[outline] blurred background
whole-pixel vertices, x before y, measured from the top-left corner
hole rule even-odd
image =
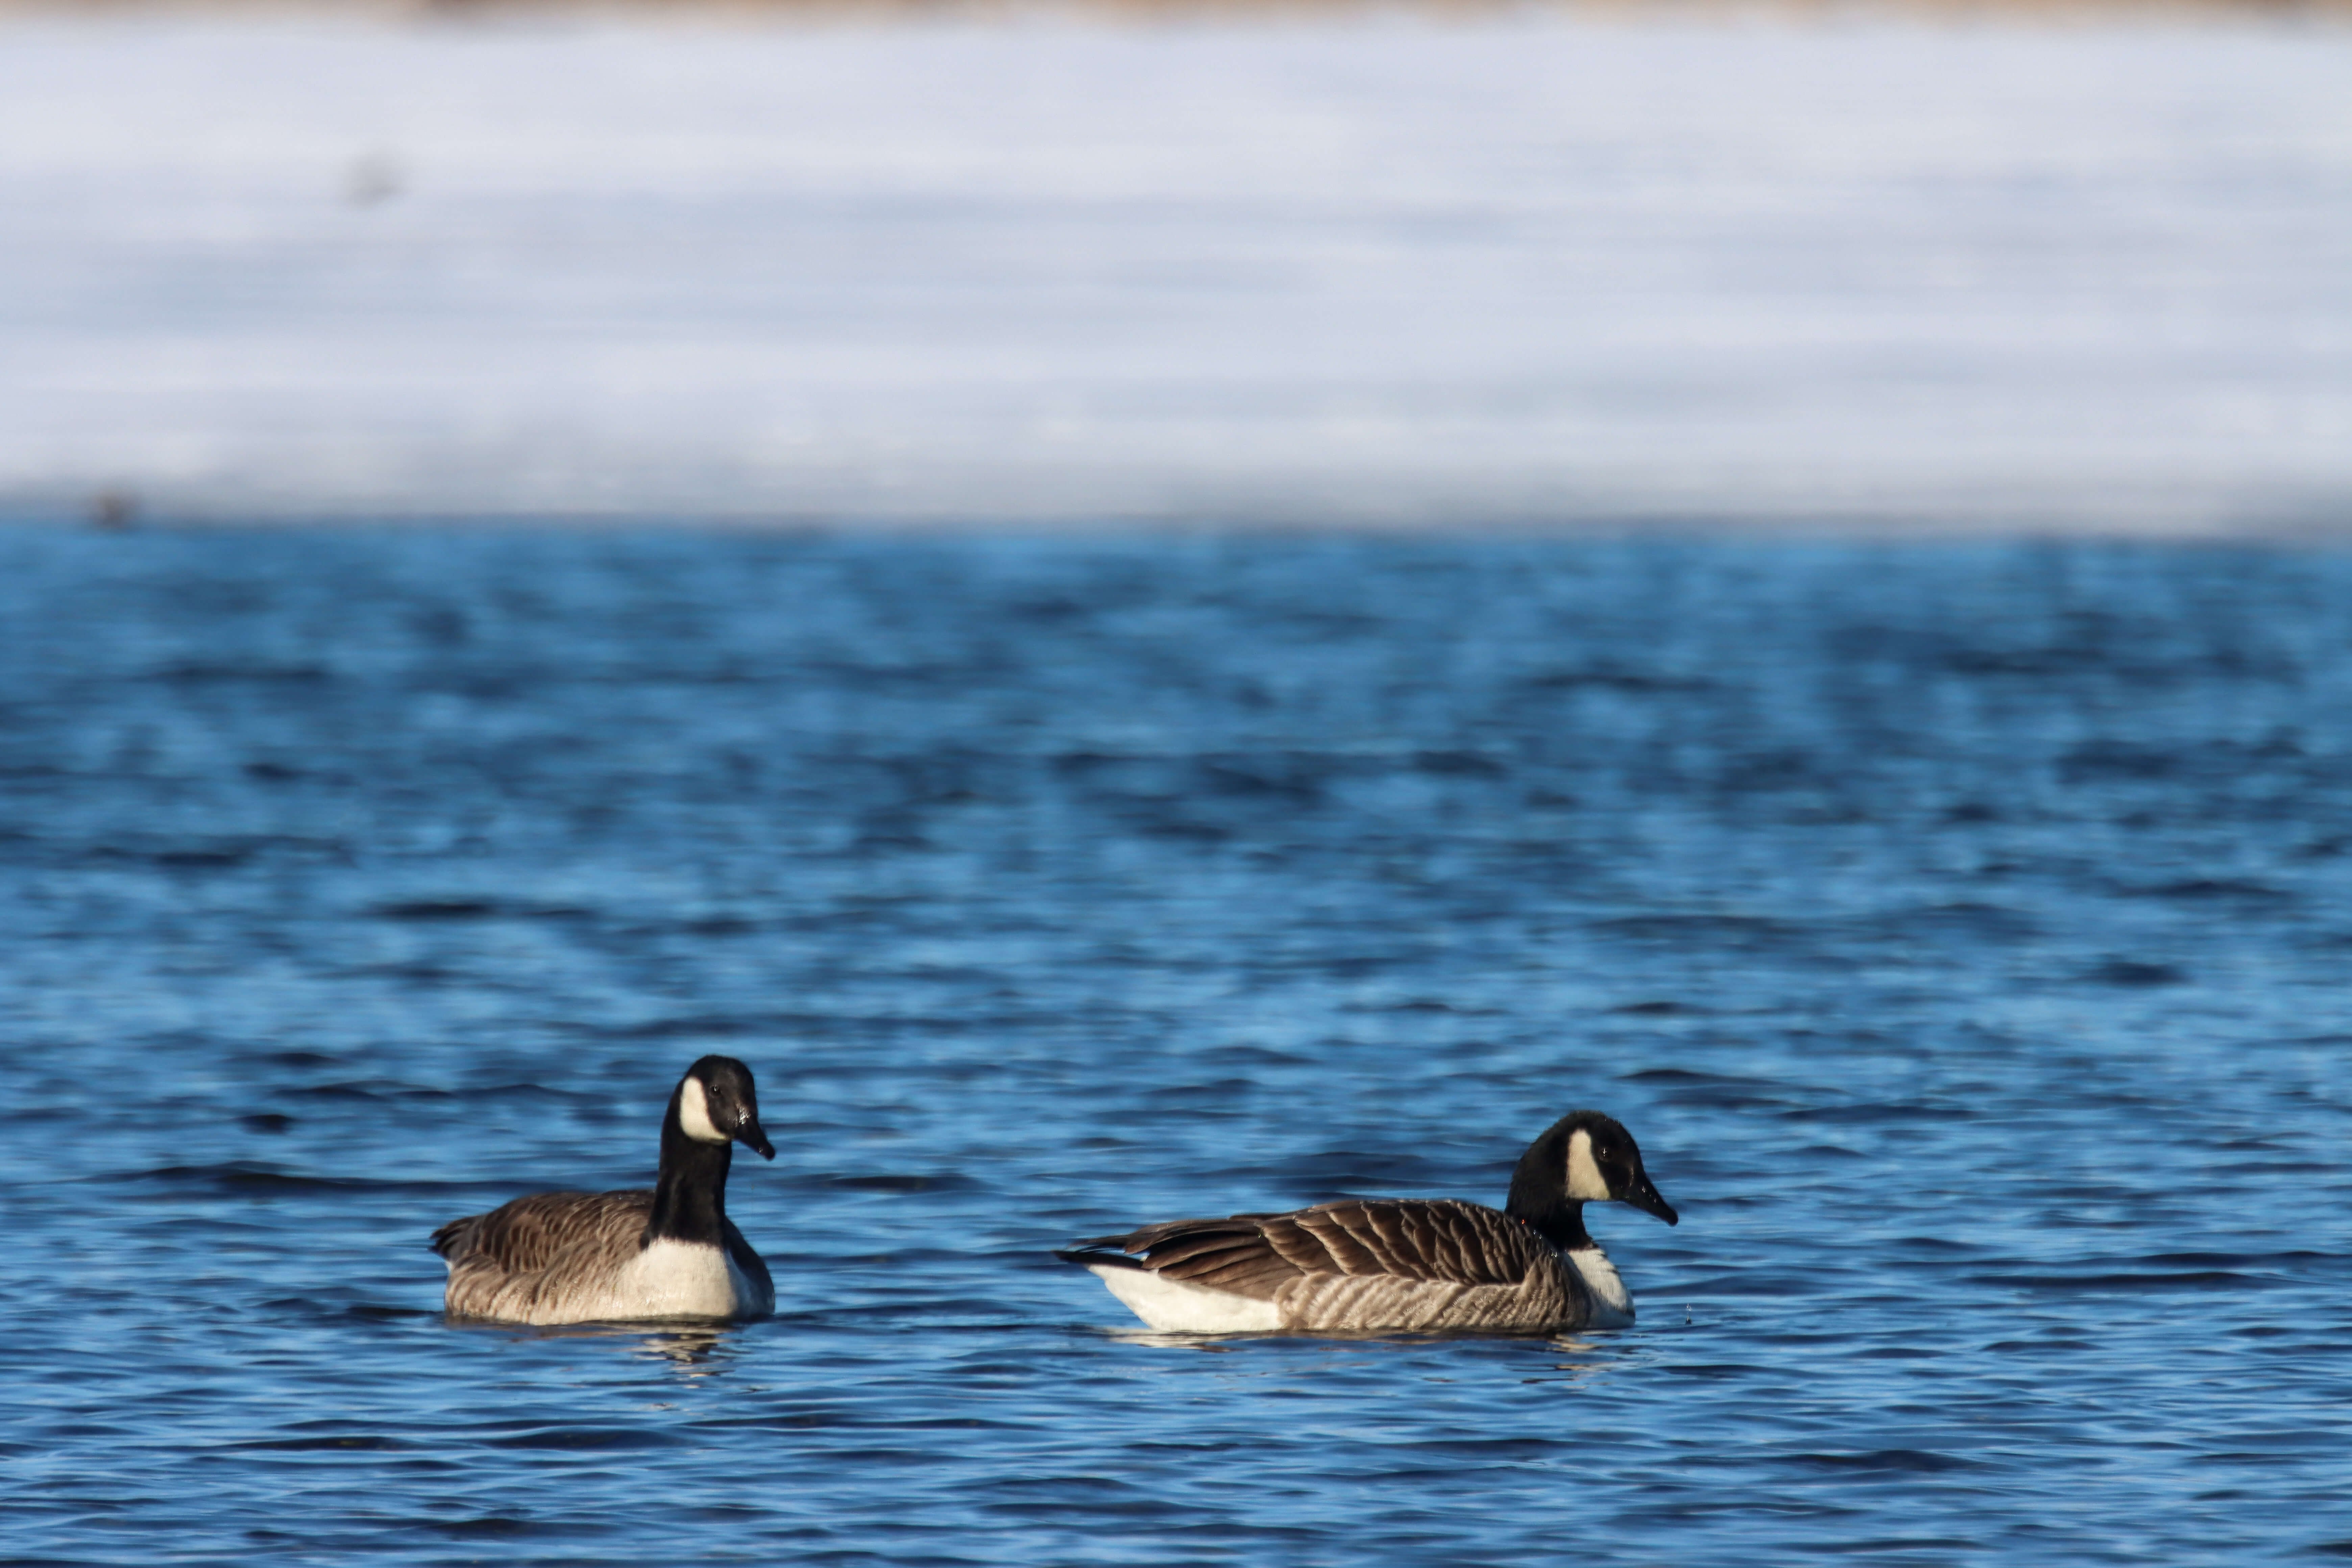
[[[2091,8],[26,8],[0,10],[0,1557],[36,1563],[1527,1564],[2313,1563],[2352,1556],[2352,23],[2344,10]],[[1051,1247],[1149,1220],[1395,1193],[1497,1201],[1528,1140],[1580,1105],[1622,1118],[1683,1223],[1591,1215],[1641,1307],[1633,1331],[1537,1341],[1155,1342]],[[774,1268],[780,1310],[762,1323],[542,1335],[448,1321],[429,1232],[532,1189],[642,1186],[677,1073],[710,1050],[749,1062],[780,1157],[735,1166],[729,1212]]]
[[[0,508],[21,513],[132,509],[168,518],[549,515],[803,521],[1273,522],[1433,525],[1673,521],[2179,532],[2332,531],[2352,489],[2352,39],[2343,11],[1580,9],[578,10],[17,9],[0,19]]]

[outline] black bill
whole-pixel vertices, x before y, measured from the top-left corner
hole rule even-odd
[[[1634,1182],[1622,1196],[1622,1201],[1672,1226],[1678,1225],[1678,1215],[1675,1210],[1656,1190],[1645,1173],[1637,1173]]]

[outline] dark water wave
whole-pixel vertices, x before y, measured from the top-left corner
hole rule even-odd
[[[2326,553],[2103,546],[1932,547],[1230,540],[964,542],[439,532],[88,535],[0,534],[0,1184],[11,1248],[0,1283],[0,1525],[10,1561],[1094,1563],[2069,1563],[2303,1561],[2352,1553],[2352,1016],[2342,960],[2352,937],[2352,560]],[[1593,1215],[1643,1304],[1639,1329],[1580,1341],[1167,1342],[1045,1250],[1136,1219],[1407,1191],[1496,1198],[1525,1140],[1577,1104],[1622,1116],[1685,1223]],[[754,1063],[779,1160],[738,1162],[731,1209],[776,1268],[780,1313],[761,1326],[508,1331],[445,1321],[429,1230],[530,1187],[640,1184],[674,1074],[709,1049]]]

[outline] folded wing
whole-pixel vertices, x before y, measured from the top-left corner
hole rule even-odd
[[[1106,1256],[1123,1255],[1163,1277],[1270,1302],[1292,1282],[1320,1275],[1463,1285],[1516,1286],[1551,1262],[1549,1247],[1530,1228],[1499,1211],[1454,1200],[1345,1200],[1293,1212],[1164,1222],[1082,1244]]]
[[[530,1194],[487,1213],[453,1221],[434,1231],[430,1246],[455,1268],[468,1265],[485,1266],[507,1277],[541,1273],[585,1245],[602,1250],[636,1244],[651,1213],[651,1194],[641,1190],[598,1194],[562,1192]]]

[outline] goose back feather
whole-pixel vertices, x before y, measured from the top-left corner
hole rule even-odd
[[[1502,1212],[1458,1200],[1356,1199],[1286,1213],[1167,1222],[1082,1244],[1073,1259],[1116,1268],[1129,1260],[1163,1279],[1271,1304],[1281,1328],[1312,1331],[1360,1331],[1375,1330],[1544,1329],[1582,1326],[1590,1302],[1580,1277],[1532,1229]]]

